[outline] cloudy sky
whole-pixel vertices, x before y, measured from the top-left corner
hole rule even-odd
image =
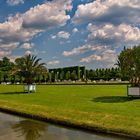
[[[66,67],[64,66],[84,65],[88,68],[95,68],[112,67],[115,63],[118,55],[124,46],[129,47],[136,45],[140,43],[140,0],[0,0],[0,59],[6,56],[13,60],[16,58],[30,53],[36,55],[42,59],[42,61],[47,63],[47,67],[49,68]]]

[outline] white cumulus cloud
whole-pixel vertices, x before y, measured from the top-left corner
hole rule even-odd
[[[94,60],[99,61],[101,61],[101,56],[94,54],[87,57],[83,58],[81,58],[80,62],[84,62],[88,63]]]
[[[63,54],[63,55],[67,57],[70,56],[82,54],[88,51],[97,51],[98,49],[98,51],[103,49],[106,47],[104,46],[105,47],[101,46],[96,46],[88,44],[85,44],[85,45],[75,48],[71,49],[73,50],[68,51],[64,51]]]
[[[85,4],[83,4],[79,5],[77,10],[73,18],[73,22],[78,24],[79,23],[92,22],[90,21],[99,22],[106,22],[115,23],[115,24],[124,22],[124,21],[128,23],[139,24],[140,20],[140,1],[138,0],[95,0],[95,1]]]
[[[24,0],[7,0],[6,2],[11,6],[20,5],[18,4],[23,4],[24,2]]]
[[[0,58],[2,58],[6,56],[9,56],[11,53],[11,51],[8,51],[0,50]]]
[[[32,43],[25,43],[23,44],[19,47],[26,49],[30,49],[35,45]]]
[[[25,56],[26,55],[32,54],[32,52],[28,50],[28,51],[25,52]]]
[[[106,45],[110,43],[113,45],[114,44],[119,44],[117,43],[122,44],[126,43],[125,44],[133,43],[135,44],[139,42],[140,40],[140,29],[138,27],[134,27],[130,25],[124,24],[116,25],[116,26],[112,24],[96,25],[90,23],[88,26],[88,31],[90,32],[89,37],[88,35],[89,40],[96,41],[94,40],[99,41],[101,42],[101,39],[103,44],[104,43],[106,43]]]
[[[62,5],[60,5],[59,1],[54,2],[54,1],[52,2],[48,2],[44,4],[35,6],[36,7],[32,8],[23,15],[23,27],[28,28],[42,29],[46,29],[51,28],[57,26],[62,26],[66,24],[66,21],[70,19],[70,16],[65,14],[67,13],[65,12],[66,8],[64,7],[65,3]]]
[[[97,63],[102,63],[106,65],[106,67],[114,66],[115,62],[116,62],[117,58],[116,52],[113,50],[108,49],[106,50],[101,53],[97,55],[98,54],[93,54],[89,56],[82,58],[81,58],[80,62],[83,63],[90,63],[94,61],[99,62]]]
[[[71,31],[74,33],[78,32],[78,30],[79,29],[75,28]]]
[[[69,39],[70,35],[70,33],[65,31],[60,31],[55,35],[51,35],[51,39],[59,38],[68,39]]]
[[[14,16],[12,16],[8,17],[6,21],[2,23],[0,23],[0,46],[3,46],[3,49],[7,49],[12,50],[12,49],[17,47],[20,43],[26,43],[38,34],[42,32],[44,32],[51,28],[54,28],[65,25],[68,19],[69,21],[70,17],[69,15],[66,15],[66,10],[70,10],[71,0],[59,0],[61,1],[53,0],[55,1],[50,1],[40,5],[38,5],[29,9],[29,10],[22,14],[17,14]]]
[[[51,60],[53,61],[49,61],[47,64],[51,65],[55,65],[60,63],[60,61],[58,60]]]
[[[67,39],[70,37],[70,33],[69,32],[61,31],[57,33],[57,37]]]

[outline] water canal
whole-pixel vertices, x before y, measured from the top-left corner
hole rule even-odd
[[[128,138],[110,137],[112,136],[101,135],[94,133],[84,132],[79,130],[67,128],[60,126],[53,125],[48,123],[38,121],[20,117],[3,113],[0,113],[0,140],[128,140]]]

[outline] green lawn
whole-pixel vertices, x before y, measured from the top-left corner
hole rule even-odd
[[[46,117],[49,119],[66,122],[71,124],[75,124],[83,127],[88,128],[100,129],[104,131],[118,132],[137,136],[140,136],[140,99],[133,99],[126,96],[126,85],[49,85],[41,85],[37,86],[37,92],[30,94],[22,94],[23,86],[19,85],[0,85],[0,108],[4,108],[15,111],[29,114],[38,115],[45,118]]]

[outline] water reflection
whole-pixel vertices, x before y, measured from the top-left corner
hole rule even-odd
[[[41,123],[37,121],[27,120],[24,120],[20,121],[12,126],[12,130],[13,128],[16,133],[18,138],[19,137],[23,137],[24,136],[26,140],[38,140],[44,133],[45,130],[46,132],[47,126],[45,123]]]
[[[40,140],[129,140],[128,138],[124,139],[125,138],[113,137],[107,136],[105,135],[90,133],[85,132],[77,130],[66,128],[60,126],[52,125],[51,124],[38,121],[36,121],[19,117],[2,113],[0,113],[0,140]]]

